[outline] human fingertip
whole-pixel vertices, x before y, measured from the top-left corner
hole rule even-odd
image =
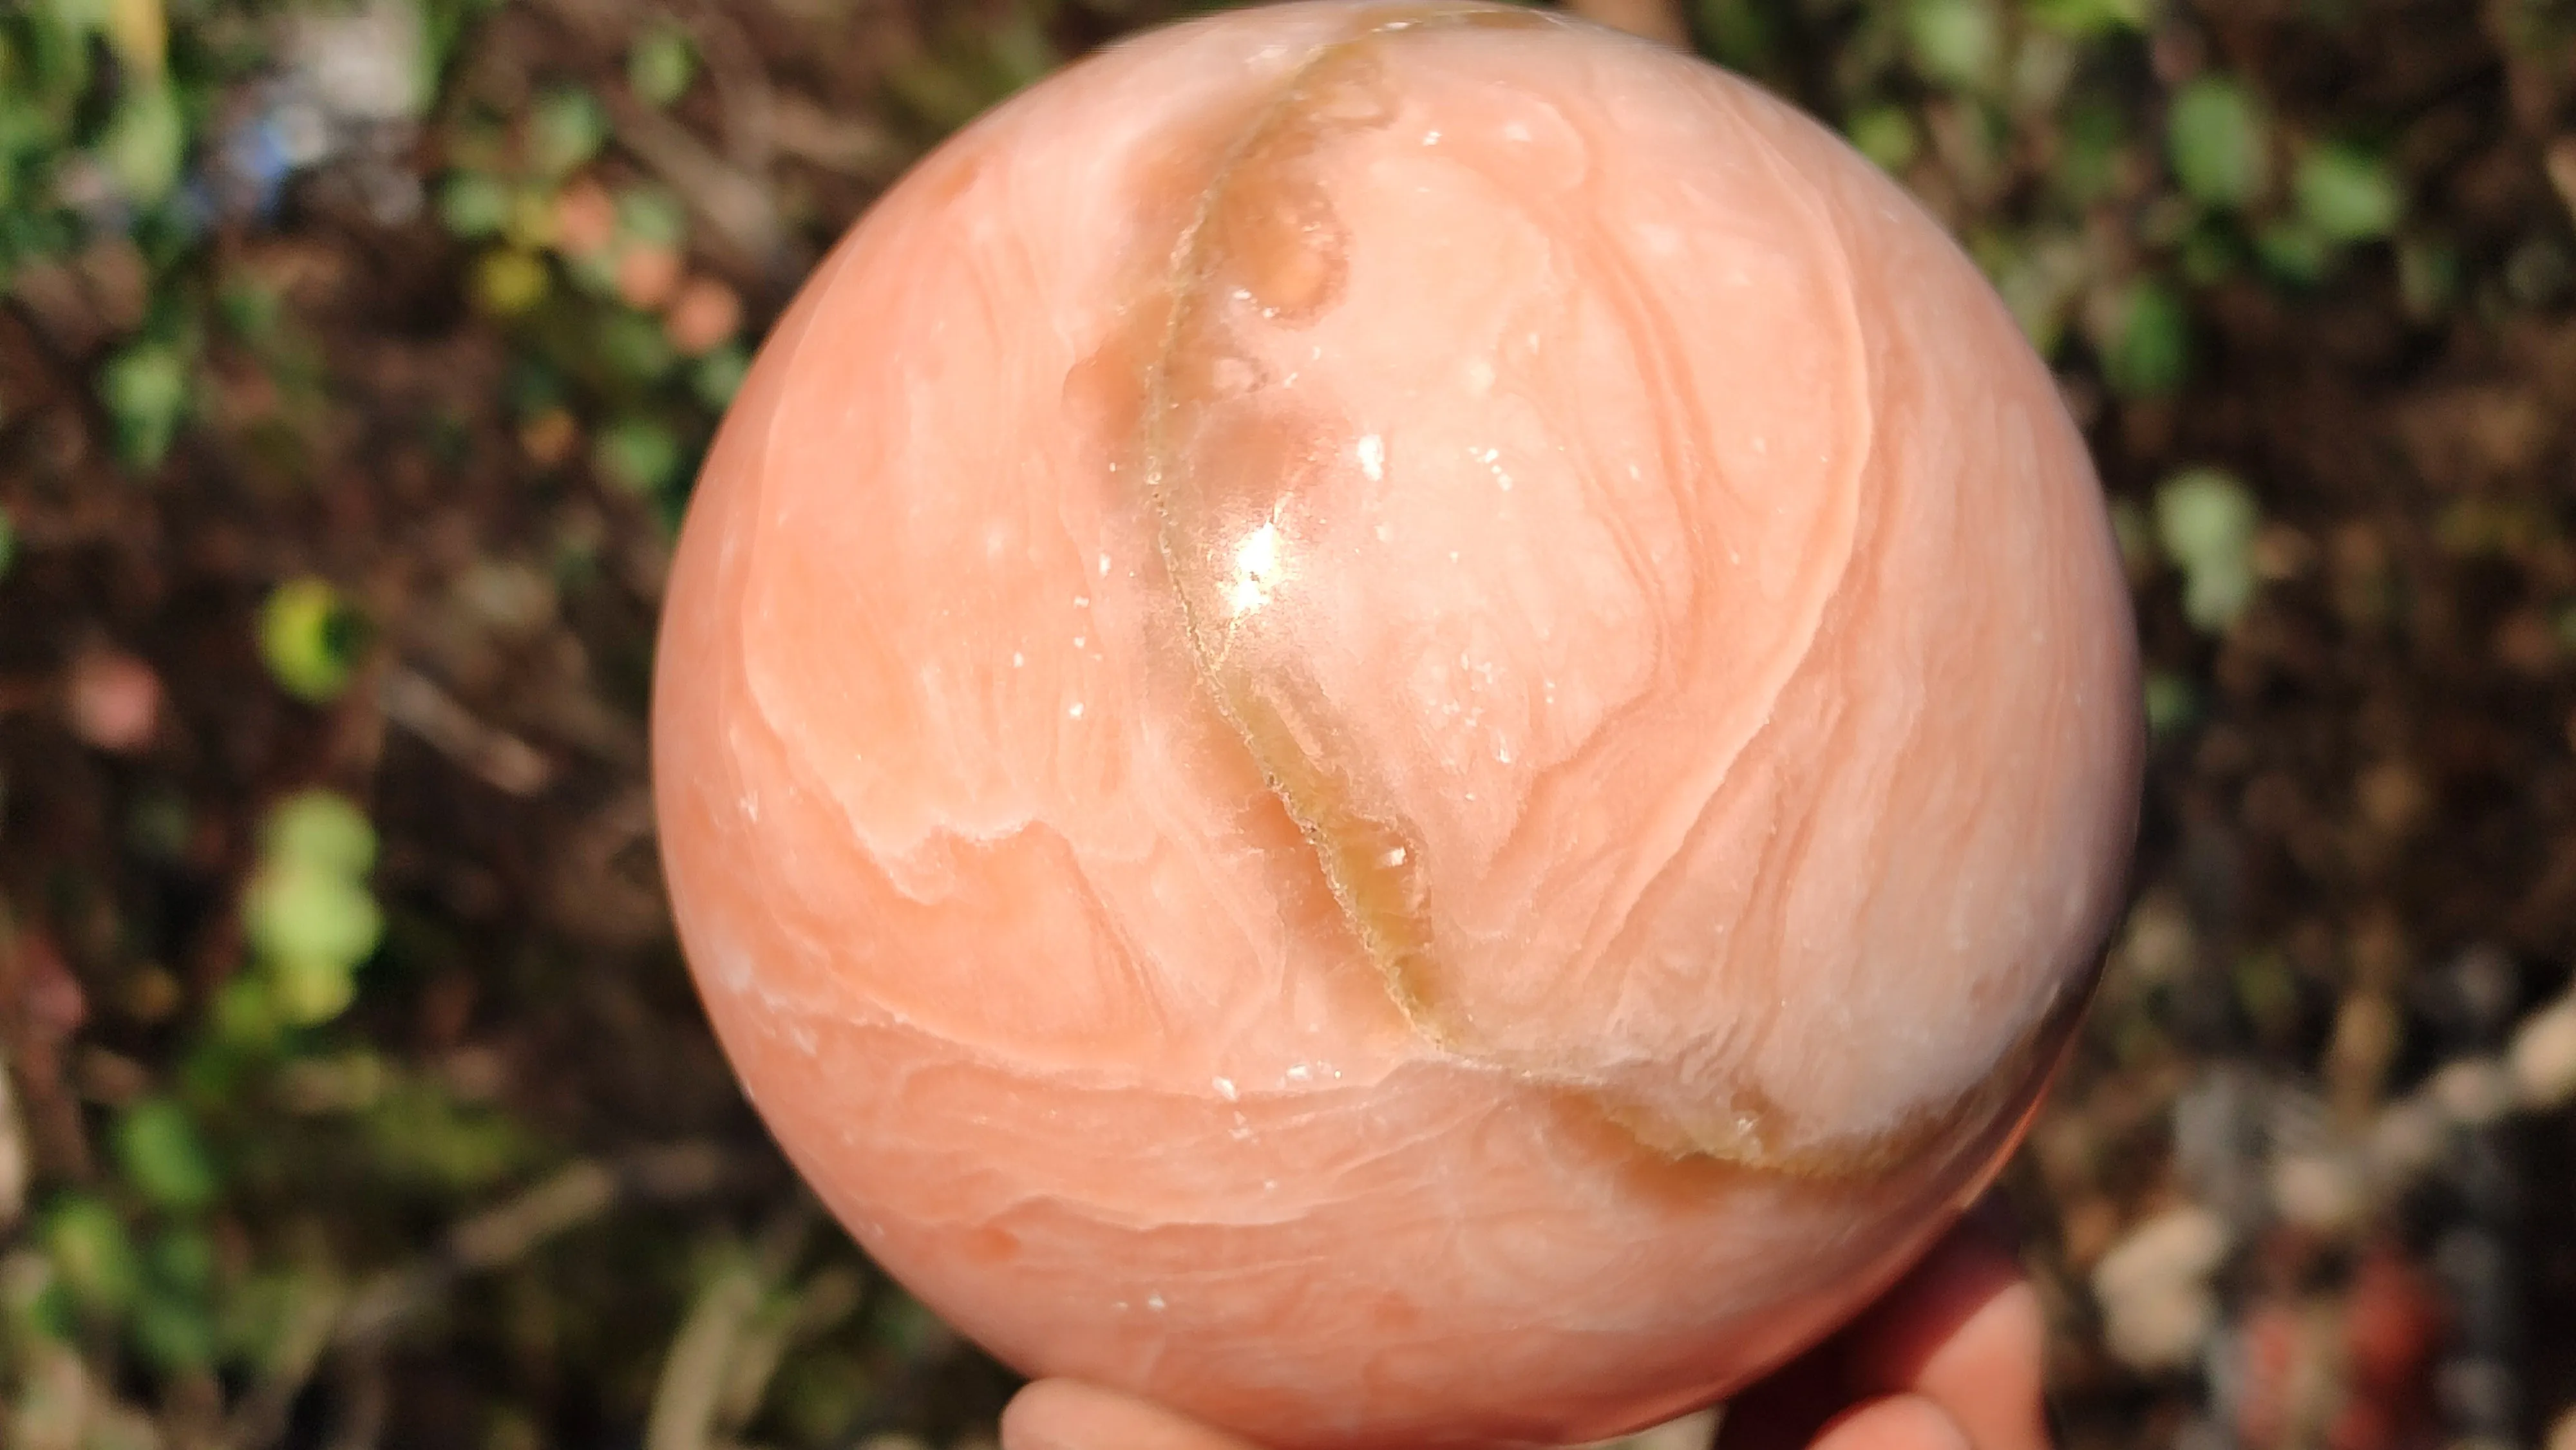
[[[1975,1450],[1966,1431],[1940,1406],[1922,1395],[1900,1394],[1861,1403],[1833,1419],[1819,1433],[1808,1450]]]
[[[1146,1401],[1076,1380],[1039,1380],[1022,1389],[1004,1409],[999,1427],[1002,1450],[1257,1450],[1251,1444]]]
[[[1920,1394],[1948,1414],[1976,1450],[2046,1450],[2050,1443],[2043,1400],[2046,1314],[2008,1241],[1997,1239],[1987,1225],[1969,1220],[1945,1239],[1848,1339],[1851,1386],[1859,1394]]]
[[[1049,1407],[1058,1394],[1050,1387],[1057,1382],[1040,1381],[1023,1388],[1006,1405],[999,1419],[998,1436],[1002,1450],[1074,1450],[1066,1442],[1055,1422],[1060,1412]]]

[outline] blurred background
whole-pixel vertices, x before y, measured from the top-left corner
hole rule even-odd
[[[0,1091],[0,1444],[15,1450],[943,1450],[986,1445],[1008,1381],[871,1269],[803,1195],[743,1105],[702,1024],[659,897],[642,725],[656,601],[693,467],[761,332],[829,239],[943,132],[1084,49],[1177,12],[1159,0],[11,0],[0,4]],[[2153,761],[2135,901],[2077,1060],[2008,1181],[2053,1322],[2051,1377],[2067,1444],[2098,1450],[2576,1447],[2576,37],[2572,0],[1595,0],[1580,8],[1745,71],[1837,126],[1957,230],[2057,369],[2110,487],[2146,639]]]

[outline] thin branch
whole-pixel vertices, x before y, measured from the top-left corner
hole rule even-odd
[[[449,1296],[464,1278],[510,1265],[555,1237],[630,1205],[701,1197],[746,1176],[735,1156],[710,1143],[689,1141],[640,1150],[609,1162],[578,1160],[517,1195],[454,1224],[438,1250],[407,1267],[382,1274],[354,1293],[322,1295],[288,1329],[273,1373],[246,1397],[215,1442],[223,1450],[265,1450],[285,1432],[290,1407],[325,1359],[369,1359],[395,1334]]]

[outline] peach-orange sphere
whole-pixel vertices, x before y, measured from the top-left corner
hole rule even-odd
[[[1052,78],[945,145],[884,199],[815,277],[765,348],[704,472],[670,586],[655,704],[657,798],[680,929],[720,1035],[784,1147],[873,1255],[964,1331],[1024,1370],[1108,1383],[1282,1447],[1563,1442],[1614,1433],[1707,1402],[1811,1341],[1888,1281],[1988,1179],[2025,1117],[2087,992],[2133,830],[2140,738],[2132,626],[2096,482],[2047,374],[1969,263],[1898,189],[1827,133],[1744,83],[1678,55],[1535,11],[1435,0],[1249,10],[1145,37]]]

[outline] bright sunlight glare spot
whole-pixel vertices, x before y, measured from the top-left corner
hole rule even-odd
[[[1265,522],[1246,536],[1235,552],[1236,575],[1227,592],[1231,612],[1238,617],[1259,608],[1268,602],[1271,591],[1281,580],[1280,542],[1276,523]]]
[[[1384,481],[1386,453],[1384,441],[1380,435],[1370,434],[1359,438],[1356,447],[1357,458],[1364,476],[1371,482]]]

